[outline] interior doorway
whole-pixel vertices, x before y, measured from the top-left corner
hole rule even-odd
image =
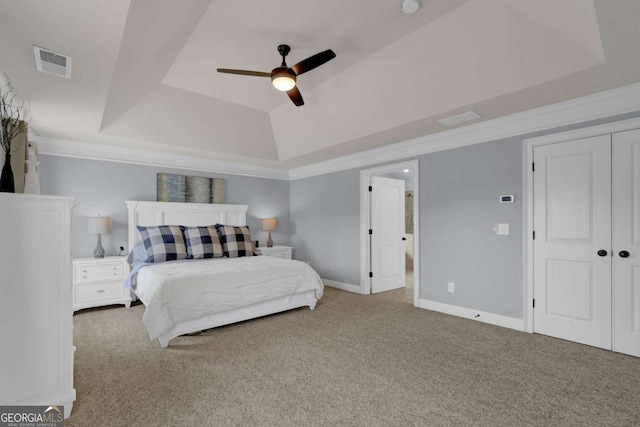
[[[365,170],[360,172],[360,207],[361,217],[360,222],[361,230],[360,271],[360,292],[364,294],[372,293],[373,272],[380,271],[378,264],[379,260],[372,251],[372,233],[377,233],[372,227],[374,214],[372,206],[373,193],[372,184],[375,178],[387,178],[404,181],[404,185],[402,201],[403,215],[404,219],[402,241],[404,247],[403,262],[404,271],[403,276],[405,291],[412,293],[413,306],[419,306],[419,257],[419,166],[418,159],[406,162],[398,163]]]

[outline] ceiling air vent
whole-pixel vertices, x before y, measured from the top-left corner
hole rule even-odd
[[[438,120],[438,122],[445,126],[451,126],[469,121],[475,120],[481,118],[479,114],[474,111],[469,111],[464,113],[446,118]]]
[[[37,70],[42,72],[56,75],[62,77],[71,78],[72,57],[68,56],[35,46],[33,45]]]

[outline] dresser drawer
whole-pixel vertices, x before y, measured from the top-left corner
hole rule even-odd
[[[75,287],[75,304],[83,304],[115,299],[122,299],[124,295],[125,290],[122,282],[112,282],[108,283],[104,283],[83,285]]]
[[[74,267],[74,282],[78,284],[107,281],[116,280],[124,280],[124,264],[120,262],[118,263],[113,263],[97,265],[79,265]]]

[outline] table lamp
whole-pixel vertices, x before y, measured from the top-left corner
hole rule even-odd
[[[269,232],[267,243],[267,247],[273,247],[273,243],[271,235],[271,231],[277,230],[277,219],[275,218],[264,218],[266,219],[262,219],[262,229]]]
[[[97,245],[93,253],[95,258],[105,258],[105,251],[101,243],[101,234],[107,234],[111,232],[111,221],[109,217],[91,217],[87,219],[87,233],[90,235],[97,235]]]

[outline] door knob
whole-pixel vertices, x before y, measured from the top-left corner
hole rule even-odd
[[[629,253],[628,251],[624,251],[624,250],[619,252],[619,256],[622,258],[628,258],[630,254]]]
[[[607,256],[608,252],[606,250],[602,249],[597,252],[597,254],[602,257],[603,257]]]
[[[402,241],[406,241],[407,240],[406,237],[402,237]]]

